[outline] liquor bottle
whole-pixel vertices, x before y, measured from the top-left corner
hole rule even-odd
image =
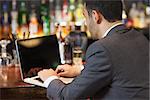
[[[78,0],[77,8],[76,8],[75,12],[75,16],[76,22],[81,22],[82,24],[84,20],[83,11],[83,5],[82,0]]]
[[[144,10],[140,10],[139,13],[139,24],[138,28],[142,28],[140,29],[145,28],[147,27],[146,22],[146,18]]]
[[[132,27],[133,26],[134,27],[138,27],[139,21],[138,17],[139,13],[138,9],[137,8],[136,3],[133,3],[131,8],[129,12],[129,16],[133,23]]]
[[[62,20],[65,22],[69,21],[68,20],[68,4],[67,0],[63,0],[62,15]]]
[[[29,32],[27,21],[27,11],[26,7],[25,2],[21,2],[21,5],[18,16],[18,21],[20,26],[18,34],[18,38],[23,38],[24,36],[24,34],[28,34]]]
[[[18,24],[17,22],[18,16],[18,14],[16,6],[16,0],[13,0],[12,2],[12,6],[11,19],[11,25],[12,33],[15,37],[17,33]]]
[[[123,8],[122,13],[122,23],[126,24],[127,22],[127,15],[125,10]]]
[[[11,39],[12,38],[11,33],[10,23],[8,9],[8,4],[6,1],[3,5],[3,11],[2,24],[2,39]]]
[[[75,29],[75,21],[76,21],[74,12],[75,10],[75,0],[69,0],[70,4],[68,13],[69,19],[69,24],[71,28],[70,32],[71,31],[74,31]]]
[[[150,27],[150,5],[146,7],[146,22],[148,27]]]
[[[50,21],[49,16],[46,16],[43,20],[43,29],[44,35],[49,35],[50,33]]]
[[[66,37],[64,45],[64,54],[65,64],[70,64],[70,66],[73,62],[73,58],[72,60],[73,56],[73,50],[70,42]]]
[[[61,0],[56,0],[56,5],[55,12],[55,16],[56,22],[60,23],[62,21],[61,8],[60,4]]]
[[[46,0],[42,0],[41,2],[40,13],[41,25],[42,23],[43,31],[44,35],[49,35],[50,33],[50,20],[48,11],[49,9],[48,4],[46,4]]]
[[[147,27],[146,20],[146,15],[145,11],[146,5],[142,2],[138,2],[139,14],[139,27],[137,28],[142,28],[140,29],[145,28]]]
[[[69,12],[70,20],[70,21],[74,21],[75,23],[75,13],[74,15],[75,7],[75,0],[69,0],[70,4],[68,14]]]
[[[31,39],[32,37],[36,37],[38,34],[38,23],[37,16],[35,10],[35,5],[31,5],[32,8],[30,16],[29,29]]]
[[[21,4],[18,17],[18,21],[19,25],[24,24],[24,20],[22,20],[24,16],[27,22],[27,14],[26,3],[22,1]]]
[[[69,33],[69,31],[67,29],[67,24],[64,20],[63,22],[60,22],[61,31],[61,35],[64,39]]]
[[[54,0],[49,0],[49,5],[50,5],[49,9],[50,23],[50,30],[51,34],[55,34],[55,15],[54,4]]]
[[[64,52],[64,48],[65,42],[63,37],[62,36],[61,26],[58,24],[57,28],[58,27],[57,31],[57,35],[56,33],[58,39],[59,49],[60,54],[61,64],[65,64],[65,59]]]
[[[61,64],[72,64],[72,48],[68,40],[67,42],[65,38],[64,38],[62,33],[64,32],[62,32],[63,30],[62,28],[61,25],[58,24],[57,29],[58,27],[57,32],[58,34],[57,35],[59,46],[59,50],[60,54]]]
[[[43,18],[42,17],[48,16],[48,14],[49,8],[47,3],[46,0],[41,0],[40,13],[40,20],[42,21]]]

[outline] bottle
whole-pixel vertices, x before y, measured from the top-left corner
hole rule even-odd
[[[50,5],[49,3],[50,6],[49,9],[50,23],[50,32],[51,34],[55,34],[55,15],[54,4],[54,0],[49,0]]]
[[[40,20],[43,21],[43,17],[48,16],[48,5],[46,4],[46,0],[41,0],[40,13]]]
[[[138,11],[136,3],[133,3],[131,8],[129,12],[129,16],[130,18],[133,22],[133,27],[137,28],[139,25],[139,20],[138,15],[139,17],[139,11]]]
[[[84,19],[83,12],[83,5],[82,0],[78,0],[77,7],[75,11],[75,16],[76,22],[78,22],[83,23]]]
[[[18,34],[18,38],[24,38],[23,34],[26,33],[24,34],[29,34],[29,30],[27,22],[27,11],[26,7],[25,2],[21,2],[21,5],[18,16],[18,22],[20,26]]]
[[[60,54],[61,64],[65,64],[65,59],[64,52],[64,48],[65,42],[62,36],[61,26],[58,24],[58,30],[57,28],[58,36],[57,34],[58,39],[59,49]]]
[[[26,23],[25,22],[23,19],[24,16],[27,22],[27,16],[28,18],[27,14],[27,11],[25,2],[22,1],[21,4],[20,11],[19,9],[18,21],[19,25]]]
[[[127,15],[125,10],[123,8],[122,13],[122,23],[126,24],[127,22]]]
[[[73,59],[73,52],[72,47],[70,41],[66,38],[65,37],[64,48],[64,54],[65,64],[70,64],[70,66],[73,62],[72,57]]]
[[[60,0],[56,0],[55,15],[56,22],[60,23],[62,20],[61,8],[60,4],[61,6],[60,2],[62,2]]]
[[[68,40],[67,41],[64,37],[63,39],[62,32],[62,28],[58,23],[58,32],[57,30],[58,34],[57,38],[58,36],[59,50],[60,54],[61,64],[72,64],[72,49],[71,45]]]
[[[62,38],[65,38],[69,33],[69,31],[67,29],[67,23],[64,21],[60,23],[61,30],[61,34]]]
[[[47,4],[46,5],[46,0],[43,0],[41,1],[40,14],[41,19],[40,17],[41,21],[41,22],[43,29],[44,36],[45,35],[49,35],[50,33],[50,20],[48,12],[49,8]]]
[[[69,12],[69,17],[70,21],[76,22],[75,21],[75,17],[74,13],[75,9],[75,0],[69,0],[70,4],[68,14]]]
[[[146,7],[146,22],[148,27],[150,27],[150,5]]]
[[[12,5],[11,18],[11,25],[12,33],[15,37],[17,33],[18,24],[17,22],[18,16],[18,14],[16,6],[16,0],[14,0],[12,1]]]
[[[122,22],[123,24],[127,24],[128,20],[127,19],[126,9],[125,2],[126,1],[122,0],[122,8],[123,6],[122,13]]]
[[[10,22],[8,10],[8,2],[5,2],[3,5],[3,11],[2,24],[2,39],[11,39],[12,38],[11,31]]]
[[[75,10],[75,0],[69,0],[70,4],[68,13],[69,19],[69,24],[71,28],[71,31],[74,31],[75,29],[75,21],[76,21],[74,12]]]
[[[31,39],[33,37],[37,37],[38,35],[38,23],[37,16],[35,10],[35,5],[31,5],[32,8],[30,16],[29,29]]]
[[[146,18],[144,10],[140,10],[139,17],[139,26],[138,27],[142,29],[142,28],[146,28],[147,27],[146,22]]]
[[[137,10],[136,5],[137,4],[133,3],[131,8],[129,12],[129,17],[132,19],[138,15],[138,11]]]
[[[46,16],[43,20],[43,31],[44,35],[49,35],[50,33],[50,21],[49,16]]]
[[[63,0],[62,15],[62,20],[65,22],[69,21],[68,20],[68,4],[67,0]]]

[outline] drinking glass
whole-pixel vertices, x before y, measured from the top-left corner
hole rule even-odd
[[[6,48],[7,46],[10,42],[10,40],[1,40],[0,43],[1,47],[0,60],[0,80],[3,81],[7,81],[8,77],[7,73],[8,67],[11,63],[12,59],[12,56],[7,52]]]
[[[78,66],[82,65],[82,58],[83,52],[81,48],[79,47],[75,47],[73,50],[73,64]]]

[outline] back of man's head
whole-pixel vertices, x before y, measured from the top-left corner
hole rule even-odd
[[[123,9],[121,0],[84,0],[85,4],[86,4],[86,8],[89,14],[90,17],[91,14],[93,9],[94,10],[95,10],[99,12],[103,15],[105,19],[111,22],[118,20],[121,20],[122,18],[122,9]]]

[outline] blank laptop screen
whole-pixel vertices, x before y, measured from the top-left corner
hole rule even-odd
[[[51,68],[55,69],[60,62],[59,47],[56,35],[49,35],[51,36],[47,36],[35,38],[22,40],[17,40],[16,42],[17,52],[19,57],[19,61],[20,63],[23,76],[23,78],[30,77],[37,75],[37,72],[42,69],[47,69]]]

